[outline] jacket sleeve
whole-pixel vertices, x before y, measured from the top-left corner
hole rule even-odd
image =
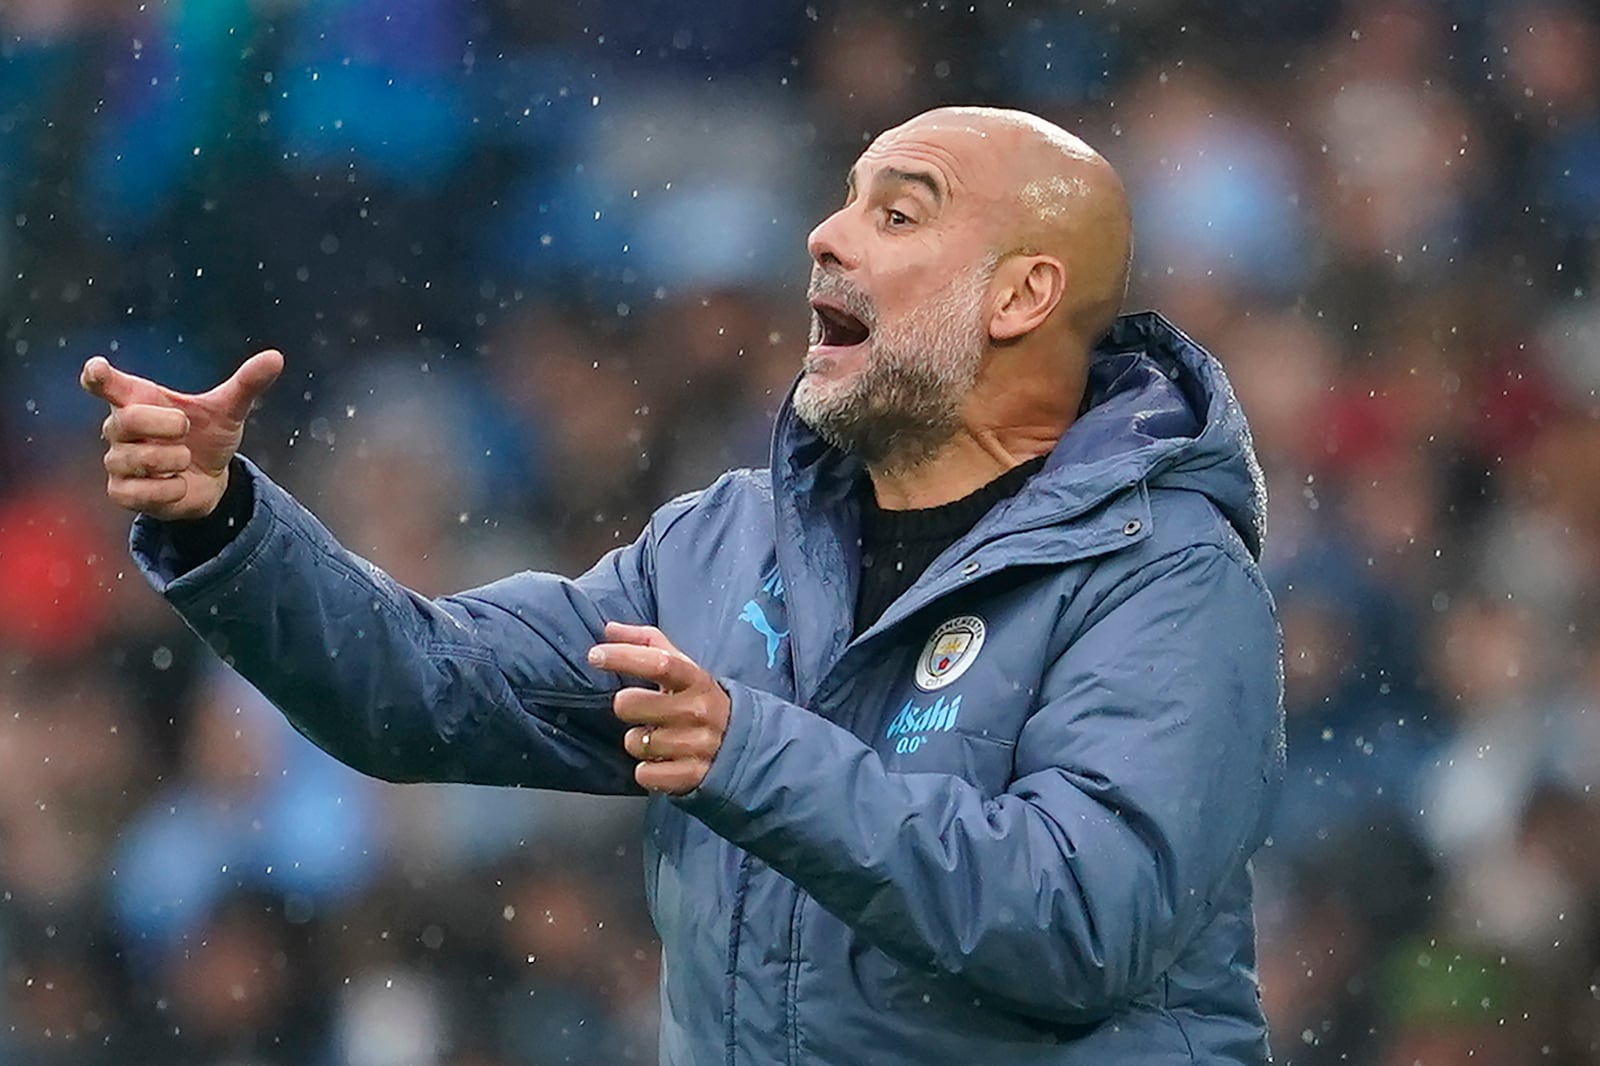
[[[527,572],[463,594],[431,600],[410,591],[341,546],[305,508],[248,462],[256,500],[247,524],[219,555],[185,573],[164,523],[140,516],[131,532],[132,555],[145,576],[202,639],[282,710],[295,727],[336,758],[365,773],[392,781],[445,781],[528,786],[597,793],[636,793],[632,762],[620,747],[624,727],[610,712],[616,679],[588,668],[584,653],[599,638],[605,620],[654,623],[654,522],[636,543],[612,552],[580,579]]]
[[[875,753],[851,733],[797,706],[733,683],[729,733],[702,786],[679,801],[712,829],[774,867],[875,946],[904,963],[949,976],[1014,1010],[1067,1023],[1098,1021],[1151,987],[1213,916],[1218,894],[1260,844],[1282,770],[1280,640],[1269,596],[1253,572],[1218,548],[1194,547],[1150,563],[1116,584],[1046,675],[1046,703],[1028,720],[1017,743],[1014,782],[992,798],[955,775],[889,772]]]

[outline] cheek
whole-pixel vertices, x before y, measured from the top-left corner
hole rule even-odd
[[[903,327],[904,322],[915,320],[950,287],[953,278],[964,275],[970,271],[971,265],[930,258],[904,265],[896,269],[878,273],[873,279],[870,291],[880,330],[892,332]]]

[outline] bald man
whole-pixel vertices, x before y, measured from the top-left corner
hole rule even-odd
[[[144,573],[203,638],[331,754],[376,776],[644,794],[648,898],[663,947],[661,1061],[668,1064],[1260,1064],[1268,1058],[1254,971],[1249,858],[1262,841],[1282,770],[1278,631],[1258,570],[1264,496],[1247,429],[1219,366],[1156,314],[1118,317],[1131,248],[1127,202],[1113,169],[1077,138],[1029,114],[963,107],[926,113],[878,137],[847,174],[845,204],[811,234],[813,340],[777,427],[770,471],[736,471],[658,511],[640,537],[575,580],[530,572],[438,601],[417,596],[343,549],[311,515],[237,452],[247,411],[282,368],[277,352],[260,353],[209,394],[181,395],[91,359],[83,383],[113,407],[105,426],[110,497],[136,512],[132,549]]]

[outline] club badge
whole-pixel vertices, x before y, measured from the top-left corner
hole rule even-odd
[[[954,617],[940,625],[934,632],[918,657],[915,670],[915,682],[918,688],[930,692],[943,688],[957,680],[971,665],[982,648],[986,633],[986,625],[982,618],[974,615]]]

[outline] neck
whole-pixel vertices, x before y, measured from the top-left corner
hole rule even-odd
[[[1020,464],[1050,452],[1075,419],[1087,381],[1087,347],[1071,338],[1034,337],[1031,344],[993,350],[961,408],[961,427],[946,443],[913,467],[881,464],[868,470],[879,506],[887,510],[923,509],[963,498]],[[1062,359],[1062,349],[1083,351],[1079,358]]]
[[[876,467],[868,471],[879,506],[886,510],[908,510],[935,507],[966,497],[1017,466],[1051,451],[1066,427],[1038,426],[976,431],[964,429],[924,461],[910,467]]]

